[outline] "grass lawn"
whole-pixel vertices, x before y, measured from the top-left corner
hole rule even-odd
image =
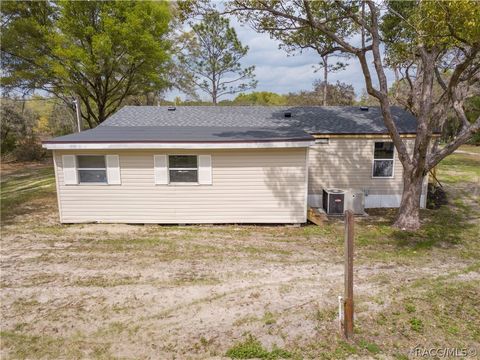
[[[466,144],[468,145],[463,145],[458,149],[461,151],[469,152],[474,153],[480,154],[480,146],[470,145]]]
[[[139,359],[143,358],[176,359],[230,358],[299,359],[389,358],[408,359],[410,350],[416,347],[451,347],[480,349],[480,155],[456,154],[444,159],[436,173],[448,194],[449,204],[438,209],[422,211],[423,228],[417,232],[402,232],[391,229],[394,210],[370,211],[370,217],[356,218],[355,298],[355,337],[348,342],[339,335],[337,319],[338,297],[343,292],[343,223],[333,219],[323,226],[180,226],[87,224],[58,225],[54,180],[51,166],[28,166],[2,174],[1,191],[2,212],[1,261],[1,312],[2,316],[0,356],[4,359],[73,358],[104,359],[108,358]]]

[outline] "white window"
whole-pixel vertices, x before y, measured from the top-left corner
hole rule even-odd
[[[77,158],[77,163],[78,179],[80,184],[85,183],[107,183],[107,172],[105,156],[89,155],[78,155]]]
[[[394,147],[393,142],[375,142],[374,147],[373,175],[373,177],[384,178],[389,178],[393,177],[394,161]]]
[[[168,155],[169,175],[169,183],[198,183],[198,160],[196,155]]]

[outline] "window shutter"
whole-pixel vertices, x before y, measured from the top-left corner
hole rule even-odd
[[[62,162],[64,181],[65,185],[74,185],[78,184],[77,170],[76,165],[76,159],[75,155],[63,155],[62,158]]]
[[[121,184],[120,168],[119,161],[119,156],[117,155],[106,155],[107,180],[108,184]]]
[[[198,173],[198,180],[200,184],[212,184],[212,174],[211,155],[199,155],[198,158],[198,166],[199,164]]]
[[[168,172],[167,159],[167,155],[154,155],[154,170],[155,184],[162,185],[168,184]]]

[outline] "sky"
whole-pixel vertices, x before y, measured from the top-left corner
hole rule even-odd
[[[318,54],[312,50],[306,50],[302,53],[294,56],[288,54],[283,50],[279,48],[279,42],[273,39],[267,34],[258,33],[247,25],[239,24],[236,19],[231,18],[230,23],[235,29],[242,44],[249,46],[249,51],[240,63],[245,66],[255,65],[255,73],[258,84],[256,89],[248,91],[269,91],[282,94],[312,89],[314,80],[323,78],[323,71],[316,72],[320,58]],[[365,87],[363,76],[360,65],[354,57],[346,61],[349,65],[345,70],[334,73],[329,73],[329,82],[334,83],[338,81],[352,84],[358,98]],[[171,91],[166,95],[166,99],[171,100],[177,95],[185,100],[185,96],[177,91]],[[387,76],[390,84],[393,80],[394,76],[393,71],[387,70]],[[232,99],[236,95],[228,95],[221,99]],[[202,99],[208,100],[207,96],[198,92]],[[336,61],[332,58],[328,60],[332,64]]]

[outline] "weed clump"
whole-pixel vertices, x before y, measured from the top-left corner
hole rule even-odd
[[[254,335],[249,334],[245,340],[236,344],[226,352],[226,356],[235,359],[254,359],[254,358],[271,360],[278,359],[288,359],[292,358],[292,354],[286,350],[275,347],[275,345],[271,352],[264,348],[260,341],[253,336]]]

